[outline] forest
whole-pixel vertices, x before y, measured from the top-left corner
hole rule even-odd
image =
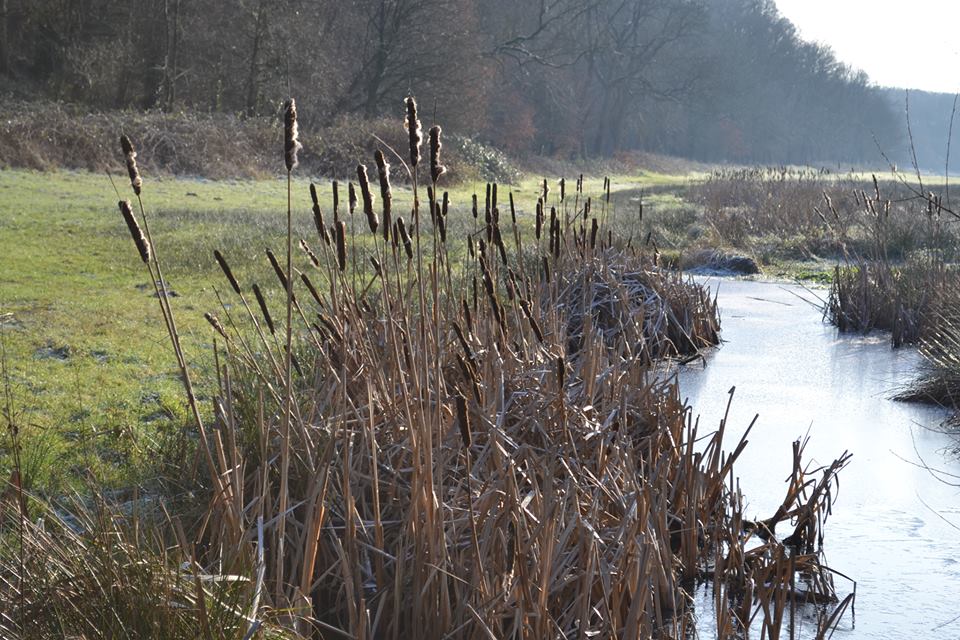
[[[843,65],[826,45],[805,41],[769,0],[355,0],[0,0],[0,97],[18,104],[50,100],[94,113],[130,109],[172,113],[222,113],[245,117],[277,117],[281,96],[296,95],[305,131],[338,122],[356,123],[394,113],[406,95],[417,94],[430,121],[516,157],[537,156],[573,159],[647,151],[711,162],[780,164],[879,163],[878,148],[900,149],[903,111],[861,72]]]

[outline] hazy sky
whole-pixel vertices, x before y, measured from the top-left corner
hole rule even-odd
[[[779,10],[799,28],[804,38],[828,44],[842,61],[853,67],[864,70],[877,85],[955,93],[960,91],[960,39],[957,35],[960,24],[960,0],[912,0],[905,2],[890,0],[775,0]]]

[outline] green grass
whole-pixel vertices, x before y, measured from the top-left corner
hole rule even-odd
[[[9,169],[0,173],[0,308],[15,417],[24,438],[25,484],[36,491],[58,492],[89,478],[110,487],[141,481],[152,472],[163,443],[187,418],[174,358],[153,291],[117,208],[117,196],[106,175],[67,171],[42,173]],[[203,318],[204,311],[220,313],[215,290],[228,287],[211,254],[221,248],[243,286],[256,280],[279,311],[283,294],[263,254],[268,245],[281,256],[285,237],[285,180],[224,181],[146,176],[143,198],[169,287],[178,295],[171,300],[189,362],[200,373],[194,379],[211,383],[214,334]],[[616,199],[623,200],[641,188],[681,186],[687,177],[647,174],[612,179]],[[297,233],[316,247],[319,242],[312,220],[307,178],[295,181],[293,196]],[[520,216],[527,222],[540,191],[541,179],[530,177],[512,186]],[[452,215],[468,219],[472,193],[477,192],[483,208],[484,184],[464,184],[451,189]],[[394,213],[408,218],[412,198],[408,189],[394,188]],[[587,181],[586,190],[599,200],[603,177]],[[508,187],[500,187],[500,215],[508,215]],[[133,196],[123,176],[114,176],[122,198]],[[664,210],[677,205],[669,196],[655,196],[649,211],[657,210],[656,199],[664,200]],[[323,180],[320,202],[331,203],[329,182]],[[359,211],[354,224],[361,234],[367,225]],[[307,271],[309,262],[297,251],[297,266]],[[214,390],[200,386],[197,393],[203,400]],[[568,198],[573,196],[575,179],[568,179]],[[555,180],[550,181],[551,198],[559,192]],[[9,454],[9,444],[4,440],[0,458]],[[346,210],[346,188],[341,188],[341,203]]]

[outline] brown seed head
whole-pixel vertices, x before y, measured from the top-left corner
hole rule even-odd
[[[372,233],[376,233],[379,225],[379,220],[377,215],[373,208],[373,196],[369,184],[369,180],[366,166],[360,163],[357,167],[357,172],[359,185],[363,202],[363,209],[368,221],[368,224]]]
[[[414,98],[411,96],[406,98],[406,112],[407,110],[405,125],[408,132],[409,140],[409,150],[411,163],[411,167],[416,167],[419,163],[421,157],[420,150],[422,142],[422,133],[421,124],[417,114],[417,105]]]
[[[219,250],[214,250],[214,254],[215,258],[234,291],[240,296],[241,292],[239,285],[223,255]]]
[[[336,235],[337,257],[339,269],[342,273],[345,269],[346,263],[346,247],[345,243],[346,227],[344,220],[339,220],[336,225]]]
[[[352,182],[348,182],[348,209],[351,216],[353,215],[357,205],[358,200],[357,198],[355,186]]]
[[[120,138],[121,147],[125,157],[125,161],[132,187],[135,195],[141,195],[142,182],[137,163],[137,154],[133,145],[129,137],[124,134]]]
[[[378,169],[383,217],[383,230],[384,240],[389,241],[391,225],[392,199],[391,185],[389,179],[390,165],[386,160],[382,151],[378,149],[375,154],[375,158]]]
[[[143,262],[148,263],[151,257],[151,248],[149,243],[142,231],[132,211],[129,201],[119,201],[118,204],[129,231]]]
[[[446,172],[446,168],[441,162],[441,154],[442,144],[440,139],[442,129],[438,126],[433,126],[429,132],[430,157],[431,173],[431,178],[433,182],[437,182],[441,176]]]
[[[472,438],[466,399],[459,391],[455,397],[456,412],[457,414],[457,419],[463,442],[465,448],[469,450],[472,445]]]
[[[217,317],[208,312],[204,313],[204,317],[213,328],[218,333],[225,339],[228,339],[226,332],[224,328]]]
[[[291,172],[298,164],[298,153],[302,146],[299,141],[296,104],[294,98],[289,98],[284,105],[284,136],[285,164],[288,172]]]

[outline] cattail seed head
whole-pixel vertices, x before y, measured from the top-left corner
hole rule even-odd
[[[367,218],[369,227],[372,233],[376,233],[379,225],[379,219],[373,208],[373,195],[370,189],[367,168],[364,164],[358,164],[357,169],[358,181],[363,202],[363,206],[364,212]]]
[[[349,213],[352,217],[356,208],[358,202],[356,192],[355,186],[352,182],[348,182],[348,207]]]
[[[416,167],[419,163],[421,157],[420,150],[422,142],[422,133],[421,124],[417,114],[417,105],[414,97],[410,96],[406,98],[406,118],[405,125],[408,132],[409,140],[409,148],[411,167]]]
[[[214,254],[215,258],[228,281],[235,292],[240,296],[241,292],[239,285],[223,255],[219,250],[214,250]]]
[[[266,252],[268,259],[278,278],[284,291],[287,291],[288,287],[288,280],[276,257],[272,251],[268,248]]]
[[[333,214],[334,222],[335,224],[339,219],[339,185],[338,181],[334,180],[332,182]]]
[[[288,172],[291,172],[298,164],[298,153],[302,146],[299,141],[299,136],[296,105],[294,98],[289,98],[284,105],[284,139],[285,165]]]
[[[342,273],[345,269],[346,265],[346,246],[345,242],[346,228],[345,222],[341,220],[336,223],[336,237],[337,257],[339,269]]]
[[[386,160],[382,151],[378,149],[375,154],[375,158],[378,169],[381,197],[381,202],[383,214],[383,235],[385,241],[389,241],[391,226],[392,198],[391,186],[389,179],[390,165]]]
[[[413,258],[412,242],[403,219],[401,215],[397,220],[397,228],[400,240],[403,243],[404,249],[409,260]]]
[[[550,189],[549,188],[548,181],[545,177],[542,182],[542,191],[541,196],[544,202],[548,202],[548,197]]]
[[[442,175],[446,172],[446,168],[441,162],[441,152],[442,146],[441,139],[441,127],[437,126],[433,126],[429,132],[430,159],[431,171],[431,178],[433,182],[437,182]]]
[[[228,339],[226,332],[219,320],[216,316],[208,312],[204,313],[205,318],[215,331],[221,335],[225,340]]]
[[[125,157],[125,161],[133,191],[138,196],[141,194],[142,182],[137,163],[137,154],[133,145],[129,137],[125,134],[120,137],[121,147]]]
[[[472,445],[472,438],[466,399],[459,391],[455,397],[456,410],[458,423],[463,443],[465,448],[469,450]]]
[[[307,256],[310,260],[313,265],[318,268],[320,267],[320,263],[319,259],[315,253],[305,240],[301,238],[299,241],[299,245],[301,249]]]
[[[149,263],[152,254],[150,244],[141,229],[136,218],[133,213],[129,201],[119,201],[118,204],[129,231],[141,258],[144,263]]]
[[[268,328],[271,334],[275,334],[275,327],[264,297],[258,285],[255,282],[252,286],[252,288],[263,316],[268,326]]]
[[[477,194],[473,194],[472,199],[472,215],[474,219],[478,219],[478,199]]]
[[[559,181],[560,199],[561,202],[563,202],[565,198],[565,178],[561,178]]]
[[[326,228],[315,185],[311,182],[309,189],[312,201],[312,208],[315,224],[319,235],[326,245],[329,246],[331,242],[329,234]]]

